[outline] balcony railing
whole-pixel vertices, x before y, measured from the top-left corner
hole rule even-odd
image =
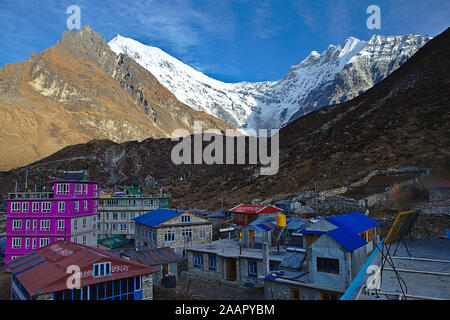
[[[16,192],[14,193],[8,193],[8,199],[49,199],[54,197],[54,196],[53,192]]]

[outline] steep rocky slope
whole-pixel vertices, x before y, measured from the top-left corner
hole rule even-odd
[[[101,36],[87,26],[79,31],[65,31],[60,42],[39,54],[33,53],[27,61],[14,64],[8,64],[0,70],[0,134],[2,143],[0,147],[0,169],[4,170],[29,163],[47,156],[66,146],[86,142],[95,139],[107,139],[117,142],[140,140],[150,137],[169,137],[176,128],[188,129],[191,133],[195,119],[204,123],[204,127],[224,130],[232,127],[205,113],[194,110],[180,102],[146,70],[129,57],[115,54],[109,47]]]

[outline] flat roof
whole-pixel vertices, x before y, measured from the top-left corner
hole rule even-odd
[[[222,257],[227,258],[246,258],[262,260],[263,258],[263,249],[250,248],[246,247],[239,248],[239,243],[237,239],[222,239],[209,243],[193,246],[186,250],[192,251],[208,253],[215,254]],[[269,251],[270,261],[277,261],[281,262],[284,258],[287,252],[285,246],[280,246],[280,250],[279,254],[276,246],[270,246]]]
[[[403,281],[400,282],[406,295],[406,300],[413,300],[450,299],[450,239],[410,239],[405,242],[413,258],[411,259],[402,243],[401,242],[394,257],[393,255],[397,243],[392,243],[391,251],[393,265]],[[389,263],[386,263],[381,275],[381,284],[378,291],[378,296],[374,289],[367,290],[368,277],[372,275],[366,273],[361,283],[354,292],[351,293],[350,299],[355,300],[381,300],[404,299],[402,296],[402,291],[395,273]],[[378,249],[370,264],[380,266],[382,256]]]

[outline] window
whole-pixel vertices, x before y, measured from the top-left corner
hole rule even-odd
[[[254,278],[258,277],[257,276],[257,263],[254,261],[248,261],[248,276]]]
[[[334,259],[317,257],[317,271],[322,272],[330,273],[339,274],[339,261],[338,259]]]
[[[192,239],[192,229],[190,228],[188,229],[183,229],[182,232],[182,237],[184,241],[191,241]]]
[[[77,212],[79,211],[79,203],[80,202],[76,201],[74,203],[74,211]]]
[[[112,224],[112,230],[115,231],[117,230],[117,224]]]
[[[193,254],[193,266],[199,268],[203,268],[203,255],[201,254]]]
[[[94,184],[93,186],[93,190],[96,191],[98,190],[98,185]]]
[[[48,220],[41,220],[40,229],[42,231],[48,231],[50,228],[50,221]]]
[[[11,212],[20,212],[21,205],[20,202],[15,202],[11,203]]]
[[[26,220],[26,229],[27,231],[30,230],[30,220]]]
[[[206,239],[207,232],[206,229],[200,229],[199,232],[199,239]]]
[[[74,189],[74,193],[77,194],[81,194],[82,192],[82,185],[80,184],[75,184]]]
[[[109,225],[107,222],[105,225],[105,230],[109,230]]]
[[[13,220],[13,228],[11,228],[15,231],[23,230],[22,229],[22,220]]]
[[[42,205],[42,212],[43,212],[47,213],[51,211],[51,202],[43,202]]]
[[[87,241],[87,239],[85,235],[83,237],[83,245],[86,245]]]
[[[119,219],[118,218],[118,214],[117,213],[113,213],[112,215],[112,219],[115,220]]]
[[[134,223],[132,223],[129,225],[130,229],[131,230],[135,230],[135,226]]]
[[[106,263],[102,263],[94,264],[93,269],[94,267],[94,278],[102,277],[111,275],[111,262],[104,262]]]
[[[63,231],[64,229],[64,220],[58,220],[58,231]]]
[[[27,202],[23,202],[22,205],[22,212],[24,213],[28,213],[29,209],[29,203]]]
[[[37,229],[37,220],[33,220],[33,231],[36,231]]]
[[[164,241],[167,242],[171,242],[175,241],[175,232],[172,230],[167,230],[169,231],[164,231]]]
[[[183,223],[187,222],[191,222],[191,215],[183,215],[181,218],[181,222]]]
[[[41,248],[48,245],[49,243],[49,238],[41,238],[40,241],[40,248]]]
[[[57,187],[57,194],[69,194],[69,184],[58,184]]]
[[[291,300],[300,300],[300,292],[298,288],[291,288]]]
[[[65,212],[65,202],[58,202],[58,212],[63,213]]]
[[[77,219],[74,219],[73,222],[73,227],[75,231],[78,227],[77,226]]]
[[[216,270],[217,267],[216,262],[216,255],[209,255],[208,259],[209,261],[209,269],[212,270]]]
[[[126,224],[120,224],[120,230],[122,231],[126,231],[127,229]]]
[[[87,200],[83,200],[83,210],[86,211],[87,211]]]
[[[12,248],[16,249],[21,248],[21,238],[12,238]]]
[[[32,241],[32,247],[33,249],[36,248],[37,239],[35,238],[33,238]]]
[[[32,205],[32,212],[34,213],[38,213],[39,211],[39,203],[37,202],[33,202]]]
[[[337,293],[336,293],[321,291],[320,294],[320,300],[339,300],[339,297]]]
[[[126,220],[127,218],[127,214],[125,213],[121,213],[121,220]]]
[[[87,222],[86,218],[83,218],[82,222],[83,220],[83,228],[86,228]]]
[[[87,194],[88,189],[88,185],[86,184],[84,184],[83,187],[83,193],[86,194]]]
[[[26,242],[25,247],[27,250],[30,246],[30,238],[26,238]]]
[[[269,271],[275,271],[279,270],[279,264],[272,263],[274,264],[269,264]]]

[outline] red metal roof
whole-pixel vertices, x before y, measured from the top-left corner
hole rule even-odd
[[[81,287],[85,286],[108,281],[159,272],[159,269],[150,267],[131,260],[124,259],[117,255],[108,251],[70,242],[66,242],[61,240],[53,243],[14,260],[7,265],[11,271],[25,288],[30,295],[42,294],[59,291],[67,289],[67,280],[72,274],[67,274],[67,268],[72,265],[79,266],[81,273]],[[111,262],[111,275],[97,278],[93,278],[93,263]]]
[[[267,206],[257,205],[244,205],[240,205],[235,207],[230,210],[231,212],[236,213],[257,214],[271,213],[275,213],[282,212],[283,210],[274,206],[266,205]]]

